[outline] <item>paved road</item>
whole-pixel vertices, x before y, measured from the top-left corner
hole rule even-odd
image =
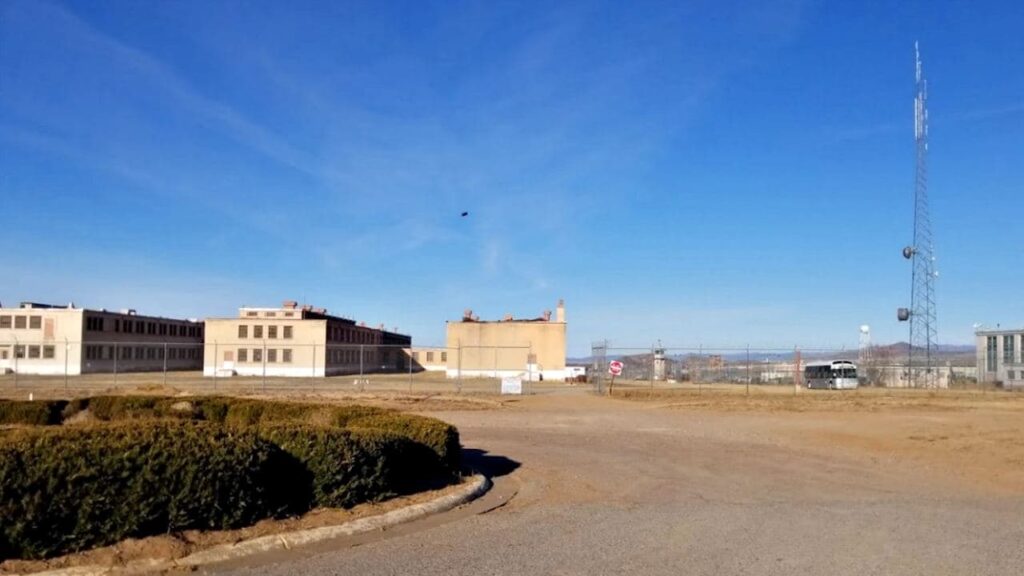
[[[459,426],[466,446],[498,475],[498,488],[519,491],[507,505],[477,516],[464,511],[387,533],[215,567],[221,573],[284,575],[355,574],[449,574],[464,575],[509,574],[851,574],[1024,574],[1024,499],[1018,493],[988,491],[944,480],[942,472],[907,463],[864,458],[779,441],[741,415],[675,411],[581,395],[577,397],[527,399],[523,409],[438,414]]]

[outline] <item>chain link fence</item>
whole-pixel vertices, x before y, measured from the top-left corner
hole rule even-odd
[[[806,387],[805,370],[808,364],[847,359],[857,365],[857,378],[860,387],[908,388],[924,368],[916,366],[912,368],[891,356],[873,355],[868,351],[809,348],[696,347],[633,347],[611,346],[605,341],[593,343],[591,355],[587,362],[588,378],[596,393],[608,393],[610,389],[677,389],[716,390],[741,388],[746,393],[769,387],[791,387],[795,390]],[[940,388],[993,388],[990,384],[978,383],[974,360],[959,359],[949,361],[937,368],[936,381]]]

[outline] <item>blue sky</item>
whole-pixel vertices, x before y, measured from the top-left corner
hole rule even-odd
[[[566,299],[571,354],[586,353],[592,340],[607,338],[615,345],[816,346],[856,345],[858,325],[871,324],[876,343],[906,339],[906,325],[895,322],[895,308],[908,305],[910,267],[898,254],[911,238],[913,171],[913,42],[920,39],[930,90],[931,139],[930,183],[940,280],[937,289],[940,342],[971,343],[973,323],[1024,325],[1024,186],[1024,4],[1017,2],[663,2],[654,3],[362,2],[68,2],[7,0],[0,5],[0,189],[1,301],[41,300],[179,316],[226,316],[241,304],[272,305],[292,297],[371,324],[397,326],[423,344],[443,342],[445,321],[472,307],[481,317],[534,316]]]

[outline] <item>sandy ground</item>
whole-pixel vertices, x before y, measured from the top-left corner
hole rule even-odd
[[[426,412],[457,424],[467,447],[496,478],[496,490],[512,485],[517,494],[507,505],[487,513],[432,523],[354,543],[345,541],[208,568],[212,572],[283,574],[996,574],[1020,573],[1024,554],[1024,396],[1005,394],[864,391],[847,395],[789,390],[750,398],[732,392],[697,398],[678,392],[631,399],[597,397],[583,393],[524,397],[488,411],[439,410]]]

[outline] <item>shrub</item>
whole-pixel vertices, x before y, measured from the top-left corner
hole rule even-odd
[[[349,429],[364,429],[388,431],[407,437],[414,443],[429,448],[430,454],[421,454],[423,462],[416,462],[417,466],[424,466],[428,472],[438,464],[442,472],[453,475],[458,472],[461,464],[461,447],[457,428],[439,420],[422,416],[392,412],[353,418],[346,423]]]
[[[412,443],[399,435],[376,431],[351,431],[338,428],[291,423],[265,425],[259,429],[259,435],[274,444],[302,465],[305,475],[296,481],[304,484],[301,492],[309,495],[307,501],[299,503],[307,507],[350,507],[363,502],[376,501],[407,492],[411,486],[405,465],[405,455]]]
[[[289,509],[282,495],[280,479],[294,476],[295,462],[254,433],[189,422],[164,421],[126,424],[38,429],[0,435],[0,557],[39,558],[113,543],[122,539],[193,528],[221,529],[236,528]]]
[[[40,426],[58,424],[62,421],[62,412],[68,403],[66,400],[41,401],[28,401],[0,400],[0,424],[19,424]]]

